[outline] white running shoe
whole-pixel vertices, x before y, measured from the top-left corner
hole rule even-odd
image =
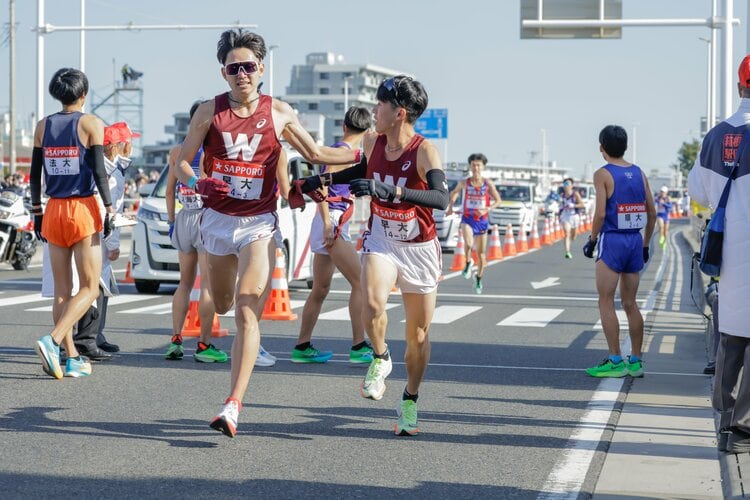
[[[239,412],[241,408],[241,404],[234,399],[227,399],[221,411],[210,423],[210,427],[218,431],[231,438],[235,437],[238,424],[238,420]]]
[[[276,362],[276,358],[272,356],[266,351],[261,346],[259,350],[258,355],[255,362],[255,367],[267,367],[274,366]]]
[[[277,360],[277,358],[264,349],[262,345],[260,345],[259,348],[259,355],[274,361],[275,363]]]
[[[373,358],[366,375],[361,385],[360,390],[362,397],[377,400],[382,398],[386,388],[385,381],[386,377],[392,372],[392,363],[390,359]]]

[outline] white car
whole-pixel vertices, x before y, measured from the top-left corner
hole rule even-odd
[[[142,187],[140,193],[142,197],[137,216],[138,223],[133,227],[131,256],[130,254],[131,274],[138,292],[152,294],[158,291],[162,283],[177,284],[179,280],[179,264],[177,250],[172,246],[168,233],[169,229],[165,195],[168,167],[164,167],[157,182]],[[278,215],[286,259],[287,279],[305,281],[309,288],[312,284],[312,261],[309,242],[312,220],[316,212],[315,205],[308,197],[305,211],[290,209],[286,201],[279,196]],[[304,160],[296,151],[287,150],[289,174],[291,179],[317,174],[318,168]]]
[[[535,184],[521,181],[498,181],[495,185],[501,199],[501,204],[490,212],[489,222],[490,226],[497,225],[501,232],[509,223],[515,231],[520,228],[528,234],[538,217],[538,207],[535,201]]]

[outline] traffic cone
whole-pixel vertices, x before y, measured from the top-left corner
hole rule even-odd
[[[131,263],[132,262],[128,261],[126,271],[125,278],[119,283],[134,283],[134,279],[131,275]]]
[[[538,227],[537,229],[538,224],[536,222],[532,224],[531,238],[529,244],[529,249],[537,249],[541,248],[541,245],[538,232]]]
[[[457,245],[455,249],[454,254],[453,261],[450,268],[450,271],[456,271],[463,270],[466,265],[466,260],[464,250],[463,238],[459,236]]]
[[[200,275],[197,275],[190,295],[190,304],[182,330],[181,335],[184,337],[200,337],[201,331],[201,325],[199,313],[199,302],[201,289],[200,282]],[[228,335],[228,330],[222,328],[217,314],[214,313],[211,335],[213,337],[223,337]]]
[[[523,223],[519,227],[519,238],[517,244],[517,253],[519,254],[528,252],[529,248],[528,247],[528,242],[526,233]]]
[[[503,258],[502,245],[500,239],[498,225],[493,225],[490,241],[490,247],[489,247],[487,259],[491,261],[494,260],[502,260]]]
[[[358,237],[356,244],[356,250],[361,250],[363,243],[363,239],[367,226],[367,221],[363,221],[360,227],[360,229]]]
[[[550,229],[549,218],[545,218],[541,240],[541,244],[546,246],[554,244],[553,243],[550,233]]]
[[[564,239],[564,235],[563,230],[560,223],[559,216],[556,216],[554,222],[555,241],[560,241],[558,240]]]
[[[263,309],[262,319],[275,320],[297,320],[297,315],[292,313],[287,282],[285,272],[285,260],[283,251],[277,248],[276,253],[276,261],[271,280],[271,290]]]
[[[506,256],[513,256],[517,254],[516,244],[514,239],[512,226],[509,223],[506,228],[506,232],[504,244],[503,253]]]

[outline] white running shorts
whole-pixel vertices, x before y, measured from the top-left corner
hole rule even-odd
[[[442,256],[440,244],[437,238],[427,242],[415,243],[398,242],[375,237],[367,231],[364,233],[361,255],[377,255],[393,263],[397,271],[397,277],[396,284],[403,293],[429,294],[436,289],[442,272]]]
[[[575,213],[571,213],[563,211],[560,217],[560,224],[563,225],[568,224],[574,229],[578,227],[580,223],[580,215]]]
[[[328,255],[328,251],[325,246],[324,235],[324,228],[321,214],[318,210],[312,221],[310,237],[311,244],[310,248],[312,253]],[[329,218],[335,230],[339,220],[344,211],[329,209]],[[341,229],[339,237],[346,241],[351,241],[349,233],[349,221],[347,221]]]
[[[200,228],[204,250],[213,255],[221,256],[228,255],[239,255],[241,249],[247,245],[260,240],[274,239],[277,246],[281,248],[281,236],[278,226],[278,219],[275,211],[255,216],[234,216],[220,213],[212,209],[205,209],[202,214]]]
[[[200,223],[201,214],[202,210],[192,210],[183,208],[176,214],[175,219],[173,232],[171,240],[172,244],[179,252],[184,253],[203,252],[203,246],[201,238]]]

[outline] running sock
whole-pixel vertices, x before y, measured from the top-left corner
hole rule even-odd
[[[642,361],[642,359],[641,357],[630,354],[629,357],[629,362],[632,363]]]
[[[609,359],[612,363],[617,364],[621,363],[623,360],[623,359],[621,355],[609,355]]]
[[[71,358],[78,362],[83,362],[82,356],[79,354],[77,357],[73,358]]]
[[[50,336],[50,337],[52,340],[53,344],[57,347],[61,346],[60,345],[60,343],[56,342],[53,337]]]
[[[377,354],[373,351],[373,357],[377,359],[382,359],[386,361],[389,361],[390,359],[390,351],[388,350],[386,350],[386,352],[382,354],[381,355]]]
[[[476,276],[475,279],[476,277],[476,282],[479,283],[481,282],[482,278],[481,276]]]
[[[310,341],[299,344],[298,343],[295,347],[295,349],[302,351],[306,350],[307,348],[311,347],[311,342],[308,342]]]
[[[363,341],[355,345],[353,345],[351,349],[353,350],[357,350],[361,349],[367,345],[367,341]]]
[[[413,395],[408,392],[406,388],[405,388],[402,396],[402,400],[411,400],[416,403],[418,398],[418,394],[413,394]]]

